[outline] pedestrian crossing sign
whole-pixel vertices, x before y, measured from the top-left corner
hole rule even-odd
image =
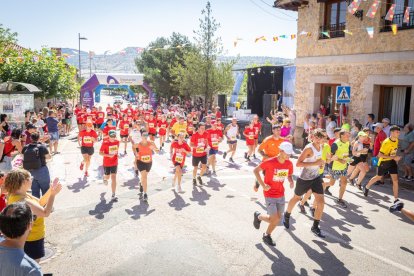
[[[351,87],[349,86],[338,86],[336,90],[336,103],[339,104],[350,103],[351,99]]]

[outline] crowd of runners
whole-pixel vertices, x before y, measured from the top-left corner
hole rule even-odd
[[[295,166],[301,169],[296,181],[293,180],[294,165],[290,158],[295,153],[293,148],[296,116],[294,111],[285,106],[279,111],[271,112],[271,118],[266,118],[272,133],[259,142],[264,126],[257,115],[242,130],[237,119],[232,117],[226,125],[218,106],[212,111],[205,112],[186,103],[182,105],[164,104],[154,109],[147,105],[130,105],[87,106],[79,104],[71,110],[64,106],[50,106],[38,114],[29,114],[26,119],[24,132],[21,128],[11,128],[6,116],[2,115],[0,127],[2,138],[0,146],[1,162],[0,185],[1,189],[0,210],[24,199],[35,216],[31,230],[26,236],[25,251],[32,259],[39,261],[44,255],[44,220],[52,211],[54,199],[62,188],[57,177],[52,181],[46,164],[52,155],[58,154],[59,136],[70,134],[72,117],[76,118],[78,142],[82,159],[79,168],[87,179],[91,167],[103,166],[103,184],[111,184],[112,202],[118,201],[117,190],[118,159],[132,154],[140,199],[148,201],[149,174],[152,168],[154,155],[161,151],[168,153],[175,172],[171,185],[176,192],[183,192],[183,177],[187,158],[191,156],[193,186],[203,186],[205,175],[217,175],[216,166],[219,157],[233,162],[236,155],[243,156],[248,161],[255,160],[259,163],[253,172],[257,180],[251,187],[256,192],[263,190],[267,211],[267,215],[255,211],[253,224],[258,230],[262,221],[269,223],[262,239],[266,244],[275,245],[270,235],[281,221],[286,228],[290,228],[290,217],[296,205],[300,212],[306,213],[306,205],[315,220],[310,230],[319,237],[325,237],[319,225],[323,215],[325,195],[333,196],[329,188],[337,183],[340,187],[335,201],[340,208],[347,208],[346,191],[349,184],[360,190],[366,198],[375,184],[384,184],[384,178],[391,178],[394,201],[390,208],[391,212],[401,211],[414,221],[414,214],[404,208],[404,203],[399,199],[398,166],[402,165],[404,172],[400,177],[407,182],[413,181],[414,133],[412,123],[404,126],[404,139],[400,141],[401,128],[397,126],[391,126],[386,118],[376,124],[374,114],[367,114],[367,121],[363,125],[355,119],[350,125],[345,117],[340,123],[334,115],[326,116],[323,106],[316,114],[310,114],[305,117],[303,138],[304,142]],[[7,240],[10,229],[3,228],[9,214],[6,209],[0,216],[0,229]],[[285,179],[295,192],[285,210]],[[92,157],[95,153],[95,148],[99,148],[98,154],[102,157],[102,164],[91,164]],[[237,153],[237,146],[241,137],[249,150]],[[365,179],[368,172],[375,169],[377,174],[370,179]],[[21,156],[20,163],[15,157]],[[309,201],[313,193],[313,203]]]

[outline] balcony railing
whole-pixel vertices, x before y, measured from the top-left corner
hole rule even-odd
[[[409,13],[409,21],[408,23],[404,23],[404,13],[396,14],[394,16],[392,21],[385,20],[385,16],[382,17],[383,25],[383,26],[380,30],[380,32],[388,32],[392,31],[391,25],[396,24],[397,24],[398,28],[398,30],[410,29],[414,29],[414,11],[413,11]]]
[[[342,32],[346,29],[346,23],[341,23],[339,24],[332,24],[324,26],[320,26],[320,32],[319,39],[326,39],[333,38],[344,37],[346,33]],[[322,34],[322,32],[326,32],[328,33],[330,37],[325,36],[327,35]]]

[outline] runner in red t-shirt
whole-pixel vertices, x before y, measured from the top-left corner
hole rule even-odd
[[[116,130],[116,126],[113,125],[113,119],[109,118],[108,120],[107,118],[106,124],[102,131],[103,133],[103,137],[104,139],[108,138],[109,132],[111,130]]]
[[[222,123],[221,118],[216,118],[216,123],[217,129],[223,132],[225,128],[225,127]]]
[[[82,160],[80,167],[80,169],[82,172],[85,166],[85,177],[88,177],[88,170],[90,165],[91,157],[94,153],[94,144],[96,141],[98,136],[97,134],[93,129],[93,124],[91,123],[86,123],[86,129],[83,130],[79,132],[78,137],[78,143],[81,148],[81,153],[83,157],[83,162]]]
[[[215,171],[216,165],[216,155],[218,152],[219,147],[219,143],[221,143],[223,139],[223,135],[222,131],[218,130],[216,124],[216,122],[212,122],[211,129],[207,130],[209,147],[210,147],[208,161],[207,167],[209,168],[210,164],[212,167],[212,174],[216,176],[216,169]]]
[[[116,131],[112,129],[108,132],[109,137],[103,141],[100,150],[100,154],[103,158],[104,179],[103,182],[107,186],[109,177],[111,178],[111,184],[112,196],[111,201],[116,202],[118,199],[115,194],[116,190],[116,179],[118,163],[119,140],[117,140],[116,135]]]
[[[189,137],[191,138],[191,137],[194,133],[195,130],[192,118],[188,118],[187,123],[187,127],[186,131]]]
[[[154,141],[157,134],[157,123],[156,118],[155,120],[153,113],[149,114],[148,120],[146,121],[147,125],[147,131],[150,137],[150,140],[153,141]]]
[[[205,130],[205,124],[200,122],[199,126],[198,131],[193,134],[190,141],[190,146],[192,147],[193,151],[192,166],[193,164],[193,185],[197,185],[196,177],[199,164],[201,162],[202,166],[201,167],[200,174],[197,178],[199,183],[199,185],[203,185],[202,177],[206,171],[207,166],[207,153],[209,149],[208,142],[208,134]]]
[[[177,113],[172,119],[169,125],[167,132],[167,138],[168,140],[171,134],[171,130],[175,123],[179,121],[180,115]],[[173,137],[172,137],[174,141],[174,134],[172,134]]]
[[[250,157],[253,155],[254,149],[255,140],[256,130],[254,127],[254,123],[255,122],[251,121],[248,127],[245,128],[243,134],[245,137],[246,144],[248,148],[248,152],[245,152],[245,156],[243,157],[249,161],[250,161]]]
[[[285,201],[283,184],[286,178],[287,178],[290,184],[290,188],[293,189],[294,185],[292,176],[293,172],[293,165],[289,158],[292,153],[293,155],[293,146],[288,142],[282,142],[279,146],[280,152],[276,157],[267,159],[254,169],[255,176],[258,182],[263,188],[266,206],[267,208],[267,214],[260,214],[260,212],[255,211],[253,224],[256,229],[259,229],[261,221],[265,221],[269,224],[267,228],[266,232],[263,236],[263,241],[270,246],[276,246],[271,237],[271,234],[279,223],[284,211]],[[262,171],[264,171],[264,181],[262,178]]]
[[[126,149],[129,138],[130,128],[133,126],[129,123],[127,114],[123,114],[122,119],[119,124],[120,133],[121,141],[124,145],[124,155],[128,154],[127,153]]]
[[[7,206],[6,201],[6,194],[3,187],[5,178],[5,174],[2,172],[0,172],[0,212]]]
[[[96,114],[95,127],[95,131],[97,131],[98,135],[98,140],[101,140],[102,138],[102,132],[101,127],[104,122],[105,116],[105,112],[102,111],[102,107],[100,105]]]
[[[170,154],[172,162],[175,168],[175,175],[173,179],[173,183],[172,185],[174,189],[176,179],[178,183],[177,188],[178,192],[182,192],[181,186],[182,174],[183,174],[182,169],[185,163],[185,159],[187,154],[191,154],[191,150],[190,146],[186,143],[184,139],[185,137],[184,133],[179,133],[178,132],[177,137],[178,140],[173,142],[170,148]]]
[[[222,114],[220,111],[220,107],[218,105],[216,108],[216,114],[215,112],[216,121],[219,117],[221,120]]]
[[[81,108],[83,109],[79,109],[75,115],[76,115],[77,124],[78,126],[78,130],[80,131],[84,128],[83,123],[84,125],[84,116],[86,113],[86,112],[85,108]],[[44,115],[46,117],[47,115],[48,114]]]
[[[253,156],[256,160],[256,156],[255,153],[258,146],[258,142],[259,136],[261,133],[262,124],[261,123],[259,120],[259,119],[258,115],[254,115],[253,120],[255,131],[255,137],[253,153]]]
[[[166,141],[166,135],[168,126],[168,122],[166,120],[166,115],[162,115],[161,118],[161,119],[158,123],[158,132],[160,140],[159,142],[160,144],[160,149],[161,151],[164,146],[164,142]]]

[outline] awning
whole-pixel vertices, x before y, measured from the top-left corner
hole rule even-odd
[[[13,82],[9,81],[0,84],[0,93],[36,93],[41,92],[43,91],[34,85],[26,83],[18,82]]]

